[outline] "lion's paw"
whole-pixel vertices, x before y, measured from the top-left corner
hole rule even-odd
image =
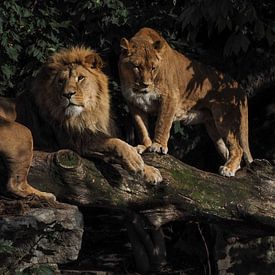
[[[168,152],[168,147],[166,146],[161,145],[160,143],[155,142],[154,141],[150,147],[149,146],[149,151],[151,152],[155,152],[165,154],[169,153]]]
[[[34,195],[39,198],[42,199],[46,200],[47,201],[55,202],[56,200],[56,198],[54,194],[46,192],[44,192],[31,188],[31,191],[27,192],[26,195]]]
[[[148,147],[147,147],[144,145],[140,145],[142,144],[138,145],[135,147],[136,151],[140,154],[142,154],[146,151]]]
[[[56,199],[55,195],[54,195],[51,193],[43,192],[43,196],[47,199],[46,200],[52,201],[56,201]]]
[[[122,164],[124,168],[133,173],[138,173],[143,174],[144,167],[144,163],[142,158],[137,152],[135,148],[125,143],[124,142],[124,146],[123,150],[121,150],[122,159],[123,163]]]
[[[230,170],[227,166],[220,166],[219,169],[219,174],[226,177],[231,177],[235,176],[235,171]]]
[[[144,168],[144,177],[145,181],[152,184],[156,184],[162,181],[162,176],[160,172],[157,168],[153,167],[154,166],[145,165]]]

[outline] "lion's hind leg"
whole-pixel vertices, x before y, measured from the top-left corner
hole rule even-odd
[[[22,125],[15,122],[9,122],[1,119],[0,124],[0,150],[6,164],[8,171],[7,191],[12,194],[21,197],[25,197],[29,195],[35,195],[42,199],[51,200],[55,200],[55,196],[53,194],[39,191],[28,184],[27,178],[31,163],[33,154],[33,144],[31,132],[27,128]]]
[[[221,136],[215,141],[220,144],[223,149],[219,152],[223,152],[224,157],[226,161],[224,165],[219,168],[219,173],[224,176],[228,177],[235,176],[236,171],[240,169],[240,165],[242,158],[243,154],[243,150],[241,146],[240,137],[240,118],[239,113],[236,109],[232,114],[230,107],[227,109],[228,106],[224,106],[223,105],[224,109],[220,108],[212,109],[214,119],[217,132],[217,137]]]
[[[211,117],[209,117],[205,123],[205,126],[207,131],[217,150],[220,155],[223,159],[225,161],[227,161],[229,158],[229,151],[217,129],[213,118]]]
[[[221,175],[229,177],[234,176],[236,171],[240,168],[240,164],[242,155],[242,150],[240,146],[238,146],[239,143],[237,138],[233,134],[229,134],[227,130],[223,128],[223,123],[217,122],[217,127],[213,119],[211,121],[209,118],[205,124],[207,131],[215,146],[218,152],[221,156],[225,162],[225,164],[219,168],[219,172]]]
[[[228,148],[229,152],[229,157],[225,164],[219,168],[219,173],[224,176],[228,177],[235,176],[236,171],[240,169],[240,165],[243,153],[243,151],[240,145],[237,137],[233,133],[229,131],[228,136],[223,138],[226,140],[226,144]]]

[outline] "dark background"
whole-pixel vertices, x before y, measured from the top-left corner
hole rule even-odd
[[[125,139],[133,143],[133,125],[125,104],[120,93],[117,65],[120,50],[119,41],[123,36],[129,38],[142,27],[151,27],[160,32],[172,47],[189,56],[229,74],[241,82],[249,97],[249,106],[250,146],[254,158],[265,158],[275,164],[275,25],[275,8],[274,0],[185,0],[129,0],[125,1],[115,0],[46,0],[3,0],[0,7],[0,95],[12,97],[23,92],[28,92],[31,81],[39,68],[49,55],[61,48],[79,44],[91,47],[99,52],[105,63],[104,71],[109,75],[112,104],[117,122]],[[174,123],[169,144],[169,152],[184,161],[201,169],[216,172],[221,161],[203,126],[194,126],[184,127],[179,123]],[[98,214],[98,223],[92,212],[91,217],[86,213],[85,233],[87,238],[81,253],[79,262],[81,266],[90,266],[91,262],[99,261],[98,267],[104,266],[99,257],[103,246],[108,247],[116,246],[116,241],[126,242],[125,233],[121,234],[121,225],[115,220],[119,237],[113,237],[114,228],[111,229],[110,239],[101,240],[98,236],[106,236],[102,232],[109,232],[110,226],[104,227],[104,213]],[[179,250],[175,249],[179,238],[183,239],[188,251],[196,242],[199,246],[198,237],[193,241],[187,231],[198,232],[192,226],[184,231],[187,237],[182,236],[182,224],[176,224],[163,228],[167,237],[169,261],[174,262],[173,269],[193,261],[195,266],[203,259],[199,253],[198,258],[185,254],[182,243]],[[121,244],[118,244],[118,252],[131,257],[128,250],[121,250]],[[119,269],[127,269],[127,261],[121,260],[124,264]],[[169,242],[171,243],[172,251],[169,252]],[[107,253],[105,247],[104,260]],[[108,221],[111,216],[108,211]],[[191,269],[190,274],[196,274]],[[97,255],[97,244],[99,248]],[[204,249],[198,248],[200,252]]]

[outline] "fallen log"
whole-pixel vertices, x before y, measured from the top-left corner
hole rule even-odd
[[[112,163],[112,157],[95,153],[92,159],[84,159],[74,152],[69,150],[61,150],[53,153],[35,151],[33,160],[28,179],[33,186],[43,191],[54,193],[60,202],[65,202],[88,208],[118,209],[125,218],[125,222],[135,261],[137,270],[142,273],[159,270],[166,264],[166,252],[165,243],[162,232],[162,225],[175,221],[181,221],[204,222],[215,225],[215,236],[221,233],[225,241],[232,237],[241,240],[249,239],[253,240],[263,236],[274,236],[275,218],[275,178],[274,167],[264,160],[256,160],[248,167],[239,171],[235,178],[226,178],[219,175],[202,171],[188,165],[169,155],[145,154],[144,159],[146,163],[155,166],[161,171],[164,181],[156,185],[145,183],[140,175],[131,175],[119,165]],[[227,258],[223,260],[223,254],[215,253],[215,260],[218,264],[218,270],[230,269]],[[210,274],[210,263],[208,269]],[[215,243],[220,244],[216,239]],[[224,245],[224,250],[228,249]]]
[[[97,155],[91,160],[84,159],[72,151],[68,150],[61,150],[54,153],[48,153],[35,151],[29,178],[30,183],[41,190],[54,193],[60,201],[68,202],[80,206],[90,206],[125,209],[141,212],[148,218],[151,224],[158,228],[165,223],[176,220],[185,220],[206,221],[216,223],[232,223],[243,224],[254,223],[250,233],[260,234],[260,232],[273,231],[275,226],[275,178],[274,167],[264,160],[255,160],[249,167],[238,172],[236,177],[226,178],[219,175],[202,171],[185,164],[169,155],[145,154],[144,158],[145,162],[158,168],[163,176],[163,182],[157,185],[151,185],[144,182],[140,176],[129,174],[117,164],[111,164],[106,161],[108,157],[101,155]]]

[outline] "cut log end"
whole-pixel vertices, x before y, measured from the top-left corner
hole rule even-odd
[[[78,154],[77,154],[73,151],[65,149],[61,150],[59,150],[59,151],[55,153],[54,160],[57,165],[62,168],[67,169],[75,169],[81,165],[81,159]]]

